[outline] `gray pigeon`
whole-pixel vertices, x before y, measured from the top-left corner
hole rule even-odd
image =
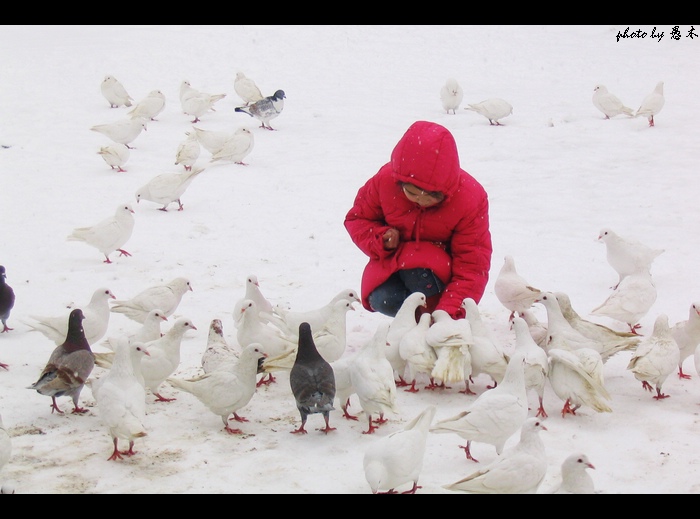
[[[3,328],[0,333],[5,333],[14,329],[8,327],[7,321],[14,306],[15,300],[15,295],[13,290],[6,282],[6,270],[4,266],[0,265],[0,318]]]
[[[320,430],[326,434],[336,429],[329,426],[329,412],[334,409],[333,405],[336,389],[333,368],[319,353],[314,342],[310,325],[306,322],[302,322],[299,326],[299,336],[297,356],[290,373],[290,386],[296,401],[296,405],[301,415],[301,427],[291,432],[306,434],[305,425],[308,415],[318,413],[323,415],[326,427]]]
[[[40,394],[52,397],[52,412],[64,413],[57,407],[56,397],[67,396],[72,398],[74,405],[73,413],[86,413],[87,409],[79,407],[78,403],[80,394],[95,365],[94,355],[86,338],[83,326],[84,315],[81,309],[73,309],[68,318],[68,330],[65,341],[54,349],[38,380],[27,388],[35,390]]]
[[[270,125],[270,120],[277,117],[282,111],[284,106],[284,100],[286,97],[284,90],[277,90],[272,96],[268,96],[248,106],[242,106],[234,108],[236,112],[242,112],[261,121],[261,127],[270,130],[275,130]]]

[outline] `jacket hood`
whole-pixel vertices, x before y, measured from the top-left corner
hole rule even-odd
[[[452,195],[459,185],[459,177],[461,171],[456,143],[452,134],[444,127],[438,124],[426,121],[418,121],[411,125],[392,151],[391,164],[396,181],[412,183],[424,191],[438,191],[448,196]]]

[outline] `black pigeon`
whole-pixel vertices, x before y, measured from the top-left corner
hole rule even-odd
[[[65,341],[54,349],[38,380],[27,388],[36,390],[40,394],[52,397],[51,409],[63,414],[56,404],[56,397],[67,396],[72,398],[74,405],[73,413],[84,413],[88,410],[78,406],[78,402],[80,394],[95,365],[95,359],[85,335],[82,323],[84,319],[84,315],[81,309],[75,309],[70,312],[67,336]]]
[[[13,330],[13,328],[9,328],[7,324],[10,314],[15,302],[15,295],[13,290],[6,282],[6,270],[4,266],[0,265],[0,320],[3,326],[1,333],[7,332]]]
[[[272,96],[268,96],[248,106],[235,107],[235,111],[245,113],[261,121],[261,127],[270,130],[275,130],[270,125],[270,120],[274,119],[282,112],[284,105],[284,100],[286,96],[283,90],[277,90]]]
[[[295,398],[297,407],[301,416],[301,427],[291,432],[295,434],[300,433],[306,434],[305,425],[309,414],[320,413],[324,416],[326,427],[320,430],[326,434],[336,429],[329,426],[329,412],[334,409],[333,404],[336,390],[334,372],[332,367],[319,353],[314,342],[309,322],[302,322],[299,327],[299,338],[296,359],[290,373],[290,383],[292,392]]]

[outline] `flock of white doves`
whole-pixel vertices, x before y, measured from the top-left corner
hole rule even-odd
[[[163,385],[192,394],[209,410],[220,417],[227,434],[243,433],[229,423],[248,421],[237,413],[249,403],[260,385],[274,383],[276,372],[287,371],[302,424],[292,433],[306,433],[304,426],[310,414],[322,414],[330,434],[329,413],[336,402],[346,419],[358,420],[349,410],[351,397],[355,395],[367,419],[367,435],[386,422],[386,413],[396,413],[397,387],[416,393],[421,380],[426,390],[464,382],[464,393],[477,396],[461,414],[434,422],[435,406],[428,406],[399,431],[378,439],[364,454],[365,475],[372,493],[416,493],[429,433],[456,434],[466,441],[465,458],[477,462],[471,451],[472,441],[494,445],[498,458],[461,480],[444,486],[447,490],[482,493],[536,493],[544,479],[548,463],[539,436],[547,416],[543,400],[547,383],[563,404],[560,413],[574,415],[582,406],[601,413],[612,411],[603,376],[603,364],[620,350],[633,352],[627,367],[656,400],[668,397],[662,390],[665,379],[675,371],[683,378],[682,364],[700,345],[700,303],[690,304],[689,318],[670,327],[667,314],[657,316],[652,334],[639,336],[639,323],[657,299],[651,272],[652,262],[664,251],[618,235],[610,229],[602,229],[598,238],[606,244],[607,260],[620,276],[609,297],[590,313],[626,323],[630,330],[623,333],[579,317],[566,293],[539,291],[517,273],[513,257],[507,256],[494,284],[495,296],[508,309],[517,344],[509,355],[482,322],[477,303],[469,297],[462,302],[468,318],[456,320],[443,311],[419,314],[418,308],[427,304],[421,292],[408,297],[393,320],[380,323],[371,339],[354,353],[346,352],[346,316],[360,300],[356,290],[345,289],[320,308],[301,312],[270,303],[263,295],[256,275],[247,276],[245,293],[233,309],[238,349],[227,345],[220,319],[212,320],[201,364],[203,375],[186,380],[172,377],[180,363],[180,344],[187,331],[197,329],[187,317],[179,317],[166,333],[160,325],[174,314],[184,295],[193,289],[188,279],[179,277],[166,284],[149,287],[128,300],[117,300],[106,286],[96,289],[89,303],[65,316],[33,316],[25,323],[57,344],[38,380],[28,388],[52,398],[52,412],[63,413],[55,399],[70,396],[75,414],[85,412],[78,399],[85,384],[90,384],[100,417],[114,442],[109,461],[135,455],[134,441],[147,435],[144,420],[148,391],[159,401],[175,400],[162,395]],[[211,162],[226,160],[240,164],[253,147],[252,133],[244,128],[227,136],[194,128],[177,150],[176,163],[183,165],[185,173],[160,175],[138,190],[135,197],[161,204],[164,212],[173,201],[182,209],[181,196],[201,168],[194,167],[200,144],[212,152]],[[122,171],[129,154],[129,145],[164,108],[165,98],[157,89],[133,107],[125,121],[92,127],[116,142],[99,150],[109,166]],[[90,227],[75,229],[68,239],[84,241],[99,250],[110,263],[110,253],[130,254],[122,248],[133,231],[133,209],[126,203],[119,205],[114,217]],[[284,91],[264,99],[253,82],[238,72],[235,91],[247,102],[240,110],[260,120],[264,129],[282,111]],[[650,126],[663,104],[662,81],[636,112],[625,107],[601,85],[596,86],[593,102],[608,118],[619,114],[648,116]],[[558,493],[594,493],[594,484],[586,470],[594,467],[584,453],[574,453],[563,462]],[[196,121],[224,96],[198,92],[185,80],[181,86],[182,109]],[[496,124],[513,110],[504,100],[492,99],[468,106]],[[131,335],[104,339],[112,312],[121,313],[140,325]],[[111,106],[131,106],[132,99],[114,77],[106,76],[102,91]],[[440,94],[446,111],[455,111],[462,99],[460,85],[450,79]],[[11,442],[0,417],[0,469],[10,460]],[[489,375],[494,383],[478,396],[470,387],[474,375]],[[529,417],[528,395],[533,391],[539,400],[536,416]],[[536,303],[545,306],[548,322],[539,322],[532,309]],[[521,441],[505,450],[506,441],[519,431]],[[108,370],[99,378],[89,378],[95,365]],[[112,351],[96,353],[90,348],[99,342]],[[2,316],[3,332],[7,332],[10,306]],[[128,449],[119,449],[119,441],[128,442]],[[700,373],[700,353],[694,359]]]
[[[201,166],[195,166],[203,147],[211,154],[209,164],[224,163],[247,165],[243,160],[252,152],[254,145],[254,135],[247,127],[239,127],[234,132],[206,130],[193,126],[191,131],[186,132],[187,138],[176,146],[174,157],[174,165],[183,165],[184,171],[180,173],[166,173],[157,175],[135,191],[136,203],[146,200],[161,205],[160,210],[165,211],[171,203],[177,203],[179,212],[184,209],[181,198],[194,179],[206,169]],[[101,93],[114,109],[123,106],[131,108],[125,117],[114,122],[94,125],[90,129],[106,136],[113,143],[101,147],[98,153],[112,169],[122,172],[130,156],[131,144],[165,108],[166,99],[161,90],[154,90],[136,104],[123,85],[113,76],[107,75],[101,83]],[[129,201],[118,205],[114,215],[89,226],[77,228],[68,236],[69,240],[83,242],[95,248],[105,256],[105,263],[111,263],[110,254],[117,252],[121,255],[130,255],[123,247],[132,236],[134,225],[134,211]],[[285,96],[284,90],[277,90],[273,95],[264,97],[254,81],[238,71],[234,83],[234,88],[245,104],[235,108],[235,112],[242,112],[260,121],[263,129],[274,130],[269,123],[283,111]],[[183,113],[194,117],[191,123],[196,123],[227,94],[211,94],[197,90],[185,79],[180,84],[180,102]]]
[[[612,93],[602,84],[595,85],[592,100],[594,106],[605,115],[605,119],[609,119],[618,115],[625,115],[629,117],[646,117],[650,127],[654,127],[654,116],[660,112],[666,102],[663,91],[664,81],[659,81],[653,91],[644,98],[636,111],[624,104],[617,96]],[[504,99],[494,97],[475,103],[469,104],[463,109],[473,111],[488,119],[490,125],[498,126],[503,124],[499,121],[513,113],[513,106]],[[440,91],[440,98],[443,108],[447,114],[455,114],[463,100],[463,90],[455,78],[448,78]]]

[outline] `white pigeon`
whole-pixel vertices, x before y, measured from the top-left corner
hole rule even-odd
[[[246,406],[251,401],[256,389],[256,378],[259,359],[264,358],[265,354],[260,344],[252,344],[243,348],[237,361],[225,364],[215,370],[194,378],[185,380],[171,377],[166,379],[172,386],[193,395],[212,412],[221,418],[226,432],[230,434],[243,434],[242,430],[231,428],[229,424],[229,416],[233,413],[233,419],[239,422],[247,422],[247,419],[238,415],[237,411]]]
[[[145,405],[145,388],[135,374],[134,366],[150,355],[143,343],[136,342],[131,343],[124,339],[118,344],[113,361],[108,373],[99,379],[93,382],[92,389],[100,419],[107,428],[112,439],[114,449],[108,460],[123,459],[124,455],[131,456],[137,453],[133,450],[135,440],[147,436],[144,422],[146,414]],[[119,438],[128,442],[130,448],[126,451],[119,451],[118,446]]]
[[[339,300],[334,304],[332,313],[321,328],[312,329],[312,336],[318,352],[326,362],[331,363],[341,358],[346,350],[347,342],[347,315],[349,311],[354,311],[353,302],[346,300]],[[297,348],[287,351],[276,357],[267,359],[263,365],[264,369],[268,372],[280,370],[291,370],[295,361]],[[290,337],[293,340],[298,340],[299,333]]]
[[[323,327],[334,312],[334,308],[337,302],[342,301],[346,301],[351,303],[360,302],[358,292],[352,289],[344,289],[336,294],[330,301],[322,306],[309,310],[289,310],[278,306],[273,308],[268,301],[269,308],[264,309],[265,314],[262,318],[268,318],[269,321],[279,327],[282,332],[291,336],[298,336],[299,326],[302,322],[308,322],[312,330],[316,331]],[[248,289],[254,293],[256,288],[247,286],[246,294],[246,298],[255,299],[254,297],[249,297]]]
[[[67,236],[67,241],[78,241],[83,242],[95,248],[105,256],[105,263],[113,263],[108,256],[114,252],[119,252],[119,256],[131,256],[131,254],[122,248],[131,237],[135,222],[133,215],[134,211],[130,203],[123,203],[118,205],[113,216],[104,219],[93,225],[84,227],[79,227],[74,229],[71,234]]]
[[[269,317],[273,312],[273,304],[262,294],[258,277],[254,274],[249,274],[246,279],[244,296],[236,302],[232,313],[236,327],[238,327],[241,318],[243,314],[241,313],[242,305],[248,300],[252,300],[256,305],[255,309],[257,310],[261,321],[265,323],[269,321]],[[294,331],[283,329],[284,332],[290,335],[294,333],[298,333],[298,324],[304,321],[302,319],[296,326]],[[311,324],[313,328],[317,327],[319,323],[307,321]]]
[[[127,114],[128,115],[133,118],[143,118],[151,121],[155,121],[157,116],[164,111],[166,100],[165,96],[161,90],[156,89],[149,92],[149,94],[137,103]]]
[[[664,81],[658,82],[653,91],[644,98],[640,106],[635,113],[635,117],[642,116],[647,117],[649,123],[649,127],[655,126],[654,116],[660,112],[665,103],[664,90],[663,92]]]
[[[111,169],[115,169],[119,172],[127,172],[123,167],[130,158],[130,148],[124,144],[118,143],[113,143],[113,144],[100,147],[99,151],[97,152]]]
[[[591,311],[592,315],[605,316],[627,324],[631,332],[636,334],[641,325],[639,321],[647,314],[657,299],[657,290],[651,276],[648,271],[642,271],[624,278],[608,297],[605,301]]]
[[[254,145],[254,137],[252,132],[248,128],[242,127],[236,130],[230,138],[226,140],[218,151],[212,155],[210,162],[226,161],[241,165],[248,165],[242,161],[252,152]]]
[[[244,101],[246,106],[263,99],[263,95],[254,80],[245,76],[245,74],[241,71],[237,71],[234,82],[234,90],[239,97]]]
[[[108,74],[102,81],[100,86],[102,94],[109,103],[111,108],[117,108],[121,106],[131,107],[133,99],[128,93],[122,83],[113,76]]]
[[[548,355],[544,349],[537,345],[530,332],[527,324],[525,320],[516,316],[513,320],[513,327],[516,337],[515,352],[523,356],[525,363],[524,373],[526,390],[533,391],[537,394],[539,404],[536,415],[537,417],[548,418],[543,402],[546,384],[548,379],[549,364]]]
[[[507,440],[517,432],[528,417],[528,400],[525,382],[525,360],[522,353],[514,352],[510,359],[503,381],[497,386],[480,394],[464,411],[454,416],[437,421],[430,430],[434,433],[447,433],[456,434],[467,441],[466,446],[459,446],[465,451],[467,459],[478,462],[471,453],[472,442],[486,443],[494,446],[498,455],[502,453]]]
[[[118,300],[114,301],[110,311],[120,313],[137,322],[143,323],[151,310],[160,309],[166,317],[171,317],[179,305],[185,293],[193,290],[189,279],[182,277],[177,277],[167,283],[155,285],[145,289],[129,299],[125,300]]]
[[[456,111],[459,107],[463,99],[463,89],[455,78],[448,78],[440,91],[440,97],[443,108],[447,114],[456,114]]]
[[[378,425],[384,424],[387,420],[384,415],[389,412],[398,413],[397,396],[397,389],[394,377],[394,371],[386,356],[387,337],[389,330],[389,322],[383,320],[378,326],[372,338],[364,344],[355,356],[350,368],[351,381],[362,408],[367,416],[368,428],[363,434],[373,434]],[[376,419],[372,419],[372,415],[378,415]]]
[[[284,90],[278,90],[272,95],[266,97],[249,105],[236,107],[234,112],[241,112],[257,119],[261,122],[261,128],[271,130],[275,130],[270,125],[270,121],[280,115],[284,107],[284,100],[286,97]]]
[[[461,304],[466,313],[466,318],[469,322],[473,341],[469,348],[471,360],[471,377],[483,373],[491,377],[494,382],[494,386],[486,386],[490,389],[503,380],[509,359],[504,350],[503,346],[499,344],[484,323],[478,306],[474,299],[466,297]]]
[[[584,405],[599,413],[613,411],[608,402],[612,399],[604,385],[603,364],[599,354],[594,350],[587,348],[581,348],[573,351],[559,348],[553,348],[548,351],[549,363],[548,377],[553,391],[564,403],[561,413],[563,418],[568,414],[574,415]]]
[[[688,319],[677,323],[671,328],[672,334],[678,345],[680,352],[679,364],[678,365],[679,378],[685,378],[689,379],[690,375],[684,373],[682,367],[684,362],[690,355],[694,355],[698,345],[700,345],[700,302],[696,302],[690,305]]]
[[[505,451],[489,464],[457,482],[444,486],[447,490],[483,494],[535,494],[544,480],[547,472],[548,465],[545,447],[538,432],[548,430],[541,419],[533,417],[526,420],[521,429],[519,442]]]
[[[436,412],[435,406],[430,405],[423,410],[400,430],[378,439],[371,444],[365,451],[363,462],[365,477],[373,494],[398,494],[397,488],[407,484],[412,484],[411,488],[399,493],[406,494],[414,494],[419,489],[418,480],[422,470],[427,444],[428,431]]]
[[[431,314],[426,312],[421,315],[416,326],[406,332],[401,338],[399,344],[399,355],[405,360],[406,364],[407,381],[410,381],[410,387],[404,391],[414,393],[420,391],[415,387],[417,376],[422,373],[430,378],[437,359],[437,355],[432,347],[428,343],[426,339],[426,334],[431,325],[432,319]]]
[[[609,91],[604,85],[599,84],[594,87],[594,93],[592,97],[592,101],[595,107],[605,115],[605,119],[609,119],[618,115],[624,114],[630,116],[634,116],[634,110],[624,105],[620,99]]]
[[[471,358],[470,349],[474,341],[468,319],[454,319],[446,311],[438,309],[432,312],[433,323],[426,333],[426,341],[435,350],[437,357],[434,367],[431,373],[431,379],[438,382],[438,384],[433,383],[430,388],[450,388],[446,384],[464,381],[466,388],[461,392],[467,394],[476,394],[470,389],[471,365]]]
[[[201,167],[196,167],[184,172],[174,173],[165,173],[159,174],[152,178],[145,184],[138,189],[135,194],[137,205],[142,200],[146,200],[163,205],[157,209],[166,213],[169,205],[175,201],[178,205],[178,211],[182,211],[184,207],[181,200],[182,196],[189,187],[194,179],[206,169]]]
[[[127,342],[139,342],[146,343],[159,338],[162,336],[161,326],[164,321],[168,321],[167,316],[159,309],[154,309],[150,311],[138,330],[133,333],[126,335]],[[123,336],[118,337],[110,337],[101,343],[109,349],[115,352],[118,343]]]
[[[648,246],[635,239],[625,238],[619,235],[609,228],[602,228],[597,239],[606,245],[606,259],[613,269],[618,273],[619,277],[618,284],[612,288],[616,288],[625,277],[640,271],[650,271],[653,262],[664,250]]]
[[[11,457],[12,449],[12,444],[11,439],[8,432],[4,425],[2,420],[2,416],[0,414],[0,472],[2,469],[9,461]]]
[[[584,453],[572,453],[562,462],[559,477],[557,482],[551,490],[543,493],[554,494],[595,494],[595,487],[593,479],[587,471],[589,469],[595,469],[595,467]]]
[[[150,355],[141,359],[141,368],[146,388],[150,390],[158,402],[169,402],[176,399],[163,397],[159,392],[160,385],[176,371],[180,363],[181,353],[181,344],[185,333],[189,330],[197,330],[196,326],[186,317],[178,318],[171,328],[160,338],[145,344]]]
[[[269,358],[273,358],[283,354],[291,350],[296,350],[298,346],[298,340],[285,335],[275,326],[261,321],[256,303],[253,300],[247,299],[241,302],[239,311],[240,317],[234,316],[234,321],[238,323],[236,336],[238,344],[242,348],[255,343],[261,344],[264,351]],[[267,372],[267,378],[263,377],[257,384],[268,384],[276,381],[271,371]]]
[[[180,85],[179,93],[179,97],[181,104],[185,101],[184,100],[199,93],[199,91],[191,86],[190,80],[183,80]]]
[[[142,132],[147,130],[147,120],[140,117],[133,118],[125,117],[114,122],[95,125],[89,129],[104,135],[114,142],[123,144],[132,149],[130,145]]]
[[[670,397],[662,392],[662,387],[669,375],[675,371],[679,364],[680,353],[678,345],[672,334],[667,314],[659,314],[655,320],[653,332],[650,336],[644,338],[637,348],[627,365],[627,369],[633,373],[636,379],[642,382],[642,387],[649,391],[656,391],[654,399],[658,400]]]
[[[600,353],[602,361],[605,362],[612,356],[621,351],[635,350],[640,340],[639,336],[629,332],[620,332],[603,325],[584,319],[573,309],[569,296],[562,292],[554,292],[556,298],[563,316],[572,327],[586,337],[597,342],[598,346],[595,349]]]
[[[221,319],[213,319],[210,324],[205,351],[203,353],[201,359],[201,363],[204,373],[209,373],[220,368],[230,362],[237,362],[239,356],[239,352],[230,346],[226,340],[223,333],[223,325]]]
[[[200,155],[201,151],[201,147],[195,131],[194,130],[189,132],[185,132],[187,138],[178,145],[176,150],[175,165],[182,165],[186,171],[190,171]]]
[[[500,270],[494,283],[494,291],[496,296],[503,306],[510,311],[509,320],[512,320],[516,312],[522,312],[532,307],[534,303],[540,296],[542,292],[541,290],[532,286],[517,272],[513,256],[507,254],[504,259],[504,263]]]
[[[517,316],[522,318],[527,323],[530,334],[537,345],[544,348],[546,344],[547,336],[547,324],[540,321],[535,313],[533,309],[528,309],[517,312]]]
[[[210,110],[214,110],[214,105],[219,101],[226,97],[226,93],[214,94],[198,91],[190,86],[190,89],[187,95],[181,98],[181,104],[182,110],[185,114],[195,117],[191,122],[196,123],[200,121],[200,117]]]
[[[116,299],[111,290],[103,286],[94,291],[88,304],[78,307],[82,310],[84,317],[82,324],[87,342],[92,346],[104,337],[108,328],[110,315],[109,300]],[[57,345],[61,344],[65,341],[68,332],[69,312],[59,316],[50,316],[28,315],[33,320],[25,322],[33,331],[39,331]]]
[[[409,385],[404,378],[406,367],[406,360],[401,357],[399,349],[401,339],[405,333],[412,329],[416,326],[416,310],[420,307],[427,307],[427,298],[422,292],[414,292],[407,297],[404,301],[394,317],[390,322],[387,338],[387,348],[385,355],[392,367],[398,380],[395,384],[399,387],[403,387]]]
[[[233,131],[229,131],[207,130],[193,126],[193,130],[201,146],[214,156],[223,146],[225,142],[229,140],[233,135]]]
[[[478,113],[489,120],[490,125],[501,126],[500,120],[512,114],[513,108],[511,104],[500,98],[490,98],[478,103],[470,104],[464,110],[470,110]]]

